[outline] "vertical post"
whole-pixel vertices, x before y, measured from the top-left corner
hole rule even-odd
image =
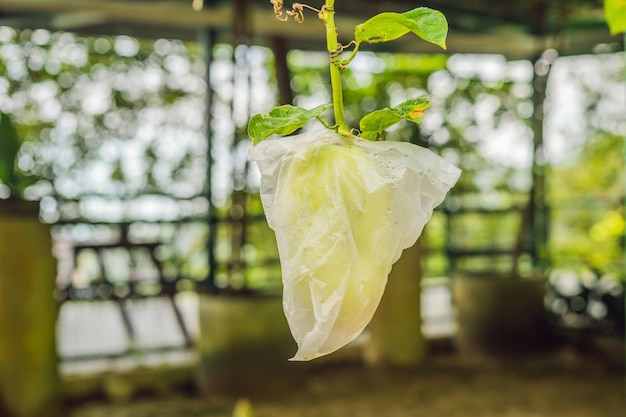
[[[0,202],[0,414],[4,417],[48,417],[60,415],[60,380],[57,368],[56,333],[57,304],[53,297],[55,285],[56,263],[52,253],[50,226],[40,222],[38,216],[39,204],[16,200],[8,202]]]
[[[624,31],[624,53],[623,51],[624,59],[624,63],[626,63],[626,31]],[[626,166],[626,137],[624,137],[624,166]],[[626,207],[626,183],[624,189],[624,207]],[[624,80],[626,83],[626,71],[623,71],[624,76]],[[626,291],[624,291],[624,301],[626,304]],[[626,250],[624,253],[624,261],[626,264]],[[626,348],[624,351],[624,358],[626,363]],[[623,239],[625,239],[624,243],[626,246],[626,234]],[[626,331],[626,319],[624,326],[625,326],[624,331]],[[626,396],[626,389],[625,387],[624,393]],[[624,314],[626,315],[626,311]],[[626,282],[625,287],[626,289]],[[624,386],[626,387],[626,384]]]
[[[525,230],[526,236],[531,237],[533,261],[541,273],[547,268],[546,261],[547,244],[549,229],[549,218],[548,207],[546,203],[546,183],[547,165],[544,143],[543,127],[545,92],[548,78],[552,63],[557,56],[555,50],[546,50],[534,60],[533,95],[534,114],[532,123],[533,133],[533,155],[532,178],[533,184],[530,197],[532,202],[530,230]]]
[[[206,95],[205,127],[206,131],[207,148],[206,155],[206,197],[208,201],[208,233],[207,240],[208,274],[206,281],[203,285],[205,291],[212,292],[216,292],[215,278],[216,262],[215,258],[216,228],[217,224],[215,208],[212,199],[212,171],[213,167],[212,144],[212,114],[214,95],[211,85],[211,68],[213,60],[213,50],[216,40],[216,33],[214,29],[204,28],[199,31],[199,36],[200,42],[203,47],[206,70],[205,76],[207,88]]]
[[[278,86],[278,100],[280,105],[287,104],[292,104],[293,100],[293,92],[290,83],[290,74],[287,59],[287,55],[289,51],[289,47],[287,38],[280,36],[276,36],[271,39],[271,47],[274,55],[275,63],[276,78]]]
[[[230,151],[233,164],[232,173],[233,187],[230,197],[230,206],[229,219],[231,241],[228,277],[230,288],[237,291],[245,289],[247,283],[246,272],[246,261],[243,254],[248,232],[249,217],[247,211],[248,192],[247,187],[247,177],[248,163],[247,158],[240,159],[239,155],[243,140],[247,138],[246,127],[250,117],[251,95],[251,83],[250,48],[249,44],[252,36],[252,26],[251,11],[254,6],[252,0],[235,0],[233,6],[233,87],[234,93],[231,104],[232,118],[234,123],[233,138]]]

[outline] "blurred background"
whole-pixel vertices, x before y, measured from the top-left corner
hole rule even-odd
[[[467,415],[470,411],[483,416],[618,416],[624,405],[624,148],[626,101],[623,36],[610,36],[600,1],[431,1],[336,1],[339,40],[348,44],[354,26],[377,13],[426,6],[443,11],[451,27],[446,52],[413,37],[361,51],[343,74],[347,124],[355,126],[364,114],[426,93],[432,102],[420,126],[401,123],[388,131],[387,140],[409,141],[429,148],[463,170],[462,178],[434,214],[415,248],[406,252],[390,279],[389,293],[371,327],[354,343],[316,364],[286,364],[295,348],[280,309],[281,280],[276,243],[261,211],[258,168],[248,161],[248,118],[285,102],[308,108],[332,101],[323,26],[313,12],[300,24],[275,20],[270,1],[142,1],[0,0],[0,110],[13,125],[18,140],[11,177],[0,177],[0,281],[0,410],[9,417],[61,415],[326,416],[361,410],[363,415]],[[46,378],[34,364],[48,362]],[[314,121],[304,130],[323,128]],[[34,210],[14,201],[34,203]],[[250,411],[242,397],[252,398]]]

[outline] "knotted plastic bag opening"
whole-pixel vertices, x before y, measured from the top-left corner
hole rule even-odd
[[[332,132],[312,132],[296,136],[265,140],[250,150],[250,158],[258,163],[261,174],[261,197],[269,226],[275,231],[282,270],[283,290],[283,308],[298,350],[292,360],[310,360],[333,352],[356,338],[370,321],[381,299],[393,263],[399,259],[402,251],[415,243],[436,206],[442,202],[447,192],[457,181],[460,171],[429,150],[409,143],[399,142],[373,142],[361,139],[346,139]]]

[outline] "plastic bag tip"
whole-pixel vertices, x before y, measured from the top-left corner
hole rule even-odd
[[[291,362],[305,362],[310,361],[319,357],[323,355],[303,355],[299,352],[297,352],[293,357],[288,360]]]
[[[297,355],[295,355],[295,356],[289,359],[288,360],[288,361],[293,362],[305,362],[314,359],[314,357],[312,357],[308,358]]]

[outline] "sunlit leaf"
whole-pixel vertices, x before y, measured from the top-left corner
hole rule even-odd
[[[373,17],[355,28],[355,40],[359,45],[361,42],[376,43],[385,42],[397,39],[411,32],[428,42],[432,43],[446,49],[445,41],[447,36],[448,26],[445,16],[439,11],[424,7],[420,7],[405,13],[384,12]]]
[[[408,100],[391,109],[397,115],[403,119],[419,124],[420,123],[425,111],[429,108],[430,104],[427,96],[422,96],[420,97]]]
[[[404,119],[419,124],[425,111],[430,105],[429,100],[427,96],[420,97],[408,100],[395,107],[378,110],[371,113],[363,117],[360,122],[361,137],[371,140],[379,140],[382,136],[383,131]]]
[[[267,114],[258,114],[252,117],[248,125],[248,134],[254,145],[274,134],[283,135],[287,135],[306,125],[312,119],[318,117],[327,110],[332,107],[332,104],[325,104],[310,110],[295,106],[289,105],[285,105],[274,108]]]
[[[616,35],[623,32],[626,32],[626,0],[604,0],[604,5],[605,15],[609,28],[611,34]]]

